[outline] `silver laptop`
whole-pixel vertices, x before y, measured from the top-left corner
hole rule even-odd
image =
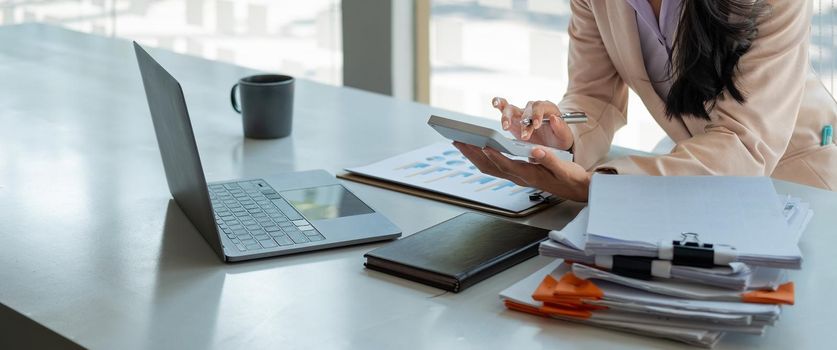
[[[381,214],[376,212],[338,182],[331,174],[322,170],[288,173],[270,177],[225,181],[207,184],[204,175],[184,97],[180,84],[141,47],[134,42],[135,50],[170,191],[175,201],[209,244],[224,261],[239,261],[396,238],[401,235],[400,229]]]

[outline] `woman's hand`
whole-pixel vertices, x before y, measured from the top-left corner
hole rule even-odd
[[[520,186],[537,188],[562,198],[582,202],[587,202],[589,186],[592,175],[579,165],[572,162],[563,161],[550,152],[538,147],[532,152],[530,162],[509,159],[497,151],[489,148],[481,148],[457,142],[452,144],[483,173],[494,176],[507,179]]]
[[[569,127],[563,119],[559,117],[561,113],[558,107],[554,103],[547,101],[529,101],[525,108],[521,109],[509,103],[504,98],[496,97],[492,101],[492,105],[502,113],[501,124],[503,130],[508,130],[518,139],[563,150],[569,150],[573,144],[573,135]],[[528,126],[522,125],[521,121],[525,119],[531,119],[532,123]],[[549,119],[548,126],[543,123],[543,119]]]

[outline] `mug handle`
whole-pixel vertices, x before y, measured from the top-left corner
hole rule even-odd
[[[239,83],[236,83],[232,88],[230,94],[231,103],[232,107],[237,113],[241,114],[241,110],[240,105],[236,98],[236,91],[239,87]]]

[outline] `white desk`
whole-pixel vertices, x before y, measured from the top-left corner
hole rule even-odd
[[[0,27],[0,205],[0,320],[16,320],[0,326],[0,346],[14,344],[17,335],[29,334],[26,328],[38,324],[81,346],[95,349],[312,348],[522,349],[527,348],[677,348],[677,343],[547,320],[506,310],[496,297],[499,291],[549,262],[538,256],[456,295],[364,269],[362,255],[382,244],[372,244],[236,264],[222,264],[170,199],[132,48],[128,42],[85,35],[40,25]],[[282,171],[324,168],[335,173],[344,167],[370,163],[441,139],[424,122],[434,108],[346,88],[327,86],[305,80],[298,80],[293,137],[261,142],[242,138],[240,118],[229,107],[228,90],[238,78],[255,72],[243,68],[155,50],[151,52],[183,84],[208,180],[265,175]],[[779,324],[764,337],[728,336],[718,348],[764,347],[778,349],[828,347],[837,319],[837,307],[830,293],[837,284],[836,193],[778,181],[778,190],[810,200],[816,213],[802,241],[806,269],[796,274],[798,305],[786,309]],[[466,210],[458,207],[348,182],[353,191],[400,226],[406,236]],[[579,204],[565,203],[524,221],[542,227],[562,227],[579,209]]]

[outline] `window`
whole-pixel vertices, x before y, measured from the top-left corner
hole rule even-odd
[[[810,56],[813,68],[817,73],[825,86],[833,95],[835,91],[835,69],[837,69],[837,7],[834,0],[815,0],[813,4],[814,8],[814,14],[811,31],[811,37]]]
[[[303,2],[291,0],[114,0],[37,1],[0,0],[0,24],[4,25],[31,22],[44,22],[83,32],[130,39],[146,45],[162,47],[179,52],[228,62],[266,71],[280,72],[339,86],[342,81],[341,13],[339,0],[307,0]]]

